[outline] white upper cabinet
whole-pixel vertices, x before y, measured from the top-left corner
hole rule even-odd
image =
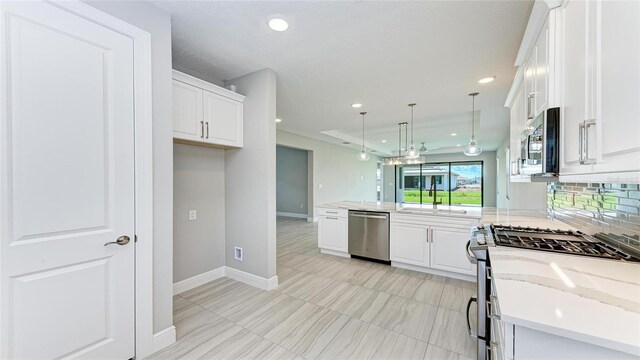
[[[195,142],[199,144],[227,148],[237,148],[243,146],[243,106],[244,96],[185,74],[174,70],[173,75],[173,122],[174,126],[173,137],[179,141]]]
[[[197,141],[204,139],[203,125],[203,90],[194,86],[175,80],[173,82],[173,126],[174,138],[186,140]]]
[[[548,38],[549,34],[549,24],[548,20],[538,37],[534,50],[535,56],[534,98],[533,104],[533,108],[535,115],[539,114],[548,108],[548,85],[550,61],[548,56],[549,52],[548,48],[549,44]]]
[[[204,91],[204,108],[205,138],[208,142],[212,142],[223,145],[241,147],[243,139],[243,104],[236,101],[229,101],[229,99],[209,91]]]
[[[561,134],[563,143],[561,157],[561,181],[600,182],[640,182],[640,121],[638,117],[640,110],[640,69],[640,2],[629,1],[621,2],[599,1],[584,2],[580,1],[566,1],[562,10],[562,21],[564,28],[562,40],[563,55],[562,82],[563,87],[562,114],[563,127]]]

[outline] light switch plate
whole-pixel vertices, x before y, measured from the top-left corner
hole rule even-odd
[[[197,218],[197,211],[195,210],[190,210],[188,216],[189,221],[195,221]]]

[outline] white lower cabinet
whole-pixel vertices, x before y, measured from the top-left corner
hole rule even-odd
[[[390,224],[390,257],[391,261],[395,261],[413,265],[428,267],[429,265],[429,226],[413,224],[397,223]]]
[[[447,218],[438,218],[425,216],[405,218],[401,215],[392,214],[390,226],[390,260],[397,265],[404,264],[425,268],[434,269],[437,274],[440,270],[443,274],[452,273],[475,276],[475,267],[469,260],[466,254],[466,244],[469,239],[471,228],[478,225],[478,221],[473,219]]]
[[[330,216],[326,216],[319,216],[318,227],[318,244],[319,248],[324,249],[347,253],[348,251],[348,220],[346,217]]]
[[[431,230],[431,238],[430,265],[432,268],[471,275],[475,275],[475,266],[471,264],[466,254],[466,244],[469,239],[469,228],[453,228],[437,227],[433,226]]]

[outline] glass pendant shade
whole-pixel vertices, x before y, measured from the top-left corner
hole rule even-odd
[[[370,154],[363,148],[358,155],[358,159],[361,161],[368,161],[370,158]]]
[[[468,95],[472,97],[472,135],[468,145],[464,149],[463,153],[467,156],[479,156],[482,152],[482,147],[477,144],[475,137],[475,97],[480,93],[475,92]]]
[[[482,147],[478,145],[474,139],[473,139],[468,143],[470,144],[466,146],[464,150],[464,154],[467,156],[477,156],[481,154],[482,152]]]
[[[421,148],[419,150],[420,153],[427,153],[428,151],[429,150],[425,147],[425,143],[424,142],[420,144],[422,145]]]
[[[406,153],[406,158],[409,159],[415,159],[419,157],[420,155],[419,151],[418,150],[414,145],[410,145]]]

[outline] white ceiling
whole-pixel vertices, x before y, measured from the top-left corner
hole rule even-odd
[[[516,70],[513,65],[534,1],[430,1],[426,2],[310,1],[287,2],[277,1],[239,2],[155,1],[157,5],[172,14],[173,65],[223,80],[229,79],[267,67],[278,72],[277,115],[284,121],[278,125],[279,129],[331,142],[359,141],[361,128],[360,110],[367,111],[367,145],[385,155],[397,148],[397,122],[410,120],[408,103],[415,102],[415,139],[417,144],[425,140],[428,148],[441,147],[436,152],[453,152],[457,144],[466,145],[471,132],[471,99],[467,94],[473,91],[481,92],[476,100],[477,138],[486,150],[496,149],[508,131],[508,111],[503,105]],[[275,14],[283,16],[290,24],[289,30],[280,33],[270,30],[265,23]],[[493,83],[481,86],[476,80],[489,75],[497,76]],[[363,109],[352,109],[350,103],[364,103]]]

